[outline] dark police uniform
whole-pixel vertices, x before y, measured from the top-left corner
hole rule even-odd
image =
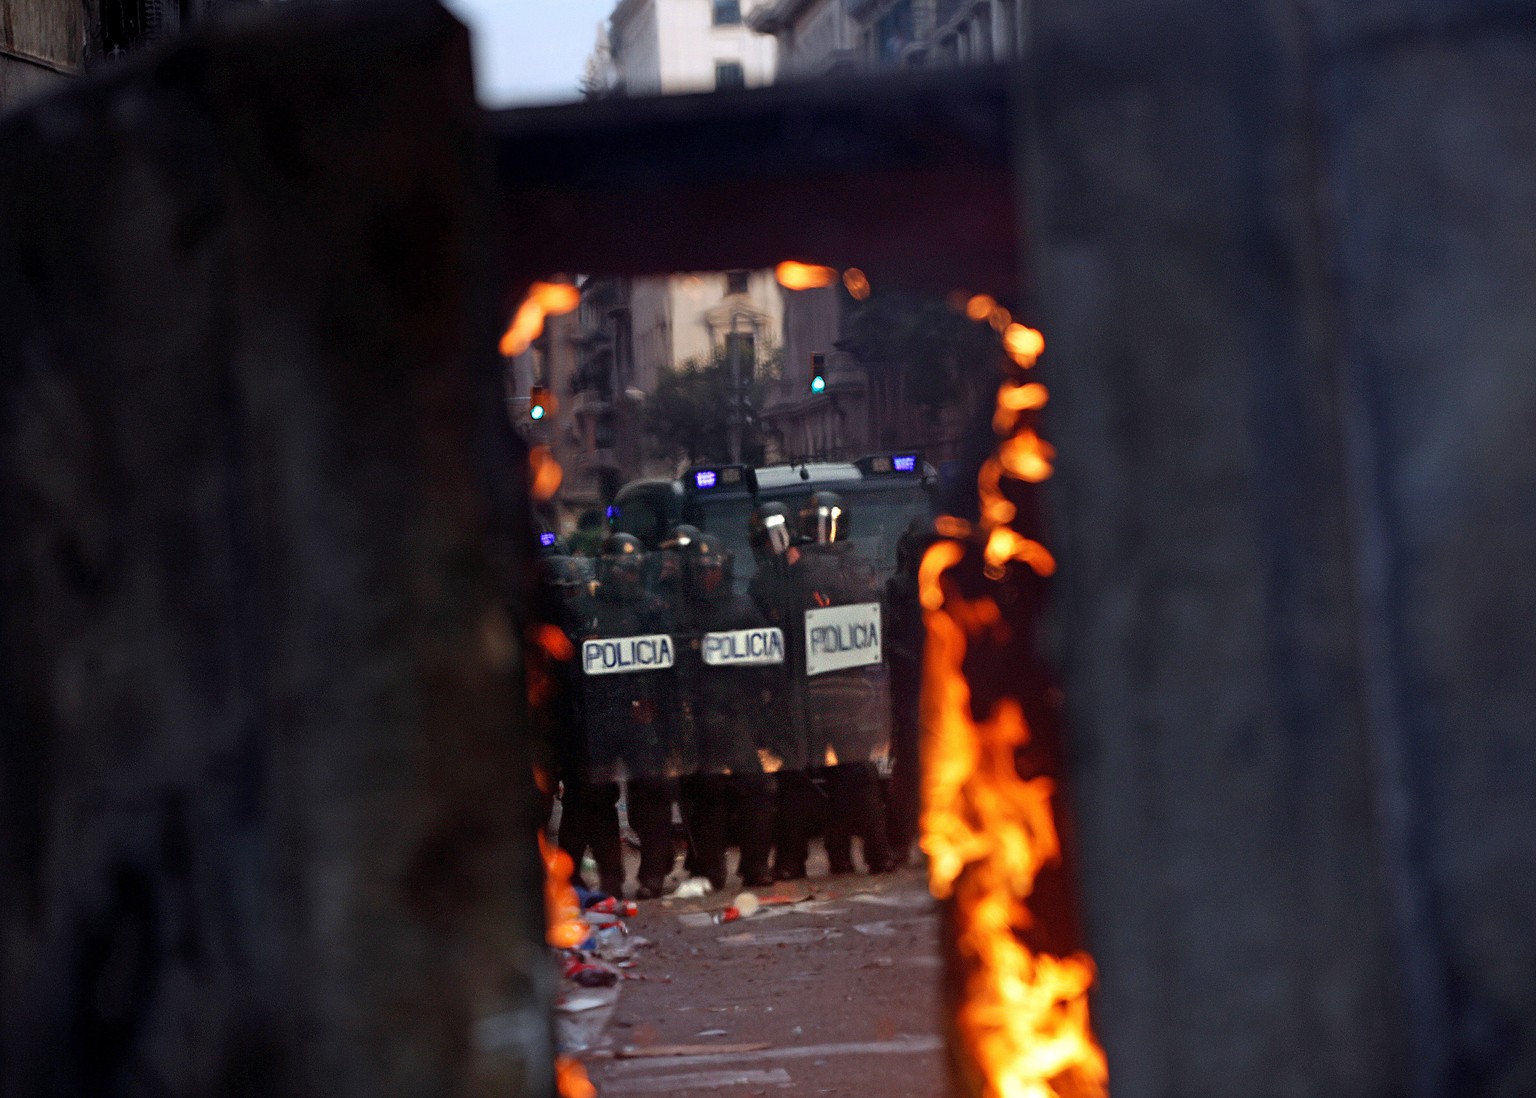
[[[892,750],[893,768],[886,801],[888,829],[895,863],[905,864],[917,835],[920,809],[920,696],[925,638],[925,628],[918,584],[918,570],[924,550],[932,536],[930,525],[916,519],[897,544],[897,572],[887,580],[885,605],[888,618],[886,626],[887,660],[891,673]]]
[[[767,716],[773,696],[772,679],[783,660],[783,635],[766,633],[767,620],[751,599],[733,592],[731,554],[717,537],[702,535],[684,550],[682,626],[686,633],[684,672],[697,750],[697,772],[683,779],[682,786],[697,870],[717,888],[725,887],[728,835],[733,818],[741,852],[740,875],[751,886],[771,884],[768,863],[773,823],[775,780],[765,767],[773,765]],[[778,664],[738,663],[776,658]]]
[[[593,783],[627,780],[630,821],[640,840],[639,894],[643,899],[658,895],[672,866],[671,807],[676,797],[676,776],[692,768],[691,755],[683,730],[666,715],[676,703],[674,678],[670,666],[675,658],[669,617],[663,604],[645,590],[643,554],[636,539],[622,534],[608,538],[600,561],[598,589],[580,626],[577,659],[581,666],[588,757],[587,776]],[[635,637],[658,637],[637,647],[623,643]]]
[[[599,888],[616,896],[623,892],[624,874],[617,808],[619,790],[618,783],[588,781],[588,754],[579,666],[575,658],[565,661],[544,659],[550,694],[535,710],[535,717],[550,735],[562,790],[558,846],[572,858],[578,879],[584,854],[590,849],[599,872]],[[582,620],[592,615],[591,600],[579,562],[566,556],[550,556],[541,561],[543,601],[537,614],[543,622],[558,626],[575,648]]]
[[[810,838],[824,827],[826,798],[810,776],[809,738],[806,724],[804,631],[798,580],[802,553],[790,543],[794,537],[788,511],[779,503],[767,503],[754,510],[751,520],[751,540],[759,565],[747,591],[769,625],[782,629],[786,646],[786,661],[781,671],[770,675],[774,698],[767,711],[778,734],[776,746],[769,746],[778,766],[775,822],[773,828],[773,876],[779,879],[804,878]]]
[[[875,758],[889,750],[889,681],[884,663],[808,675],[804,691],[811,762],[823,763],[813,774],[826,782],[827,812],[824,838],[832,873],[853,872],[851,836],[860,837],[869,872],[885,872],[892,864]],[[795,578],[800,612],[883,601],[873,570],[857,556],[849,542],[805,544]]]

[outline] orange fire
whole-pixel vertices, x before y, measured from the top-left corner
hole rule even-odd
[[[935,530],[942,537],[948,538],[963,539],[969,537],[972,530],[971,524],[962,519],[946,515],[941,515],[935,521]]]
[[[860,268],[848,268],[843,275],[843,281],[846,291],[855,299],[861,301],[866,300],[871,294],[871,285],[866,275]]]
[[[588,927],[581,914],[580,902],[571,883],[574,866],[570,856],[551,843],[541,831],[539,838],[540,848],[546,871],[547,941],[555,948],[575,948],[587,937]]]
[[[1014,478],[1032,483],[1039,483],[1049,478],[1054,470],[1052,463],[1055,455],[1054,448],[1039,438],[1032,429],[1025,428],[1020,430],[1002,444],[999,450],[997,459],[1006,473]]]
[[[530,492],[536,501],[545,501],[551,499],[559,489],[563,481],[563,470],[549,446],[539,444],[531,449],[529,455],[530,481]]]
[[[1044,340],[1041,332],[1021,324],[1016,323],[1007,325],[1003,333],[1005,349],[1014,363],[1025,369],[1032,367],[1044,349]]]
[[[516,311],[499,344],[500,353],[510,358],[524,353],[542,333],[546,317],[563,315],[572,311],[580,305],[580,291],[578,287],[566,282],[534,282]]]
[[[972,296],[967,300],[964,310],[967,317],[974,321],[986,321],[998,307],[998,303],[992,296],[985,294],[977,294]]]
[[[775,267],[775,276],[780,285],[790,290],[803,290],[828,286],[839,278],[838,272],[831,267],[808,264],[787,259]]]
[[[528,656],[525,666],[528,702],[531,708],[537,710],[549,702],[556,690],[556,681],[551,670],[554,662],[568,662],[575,657],[574,647],[564,632],[557,626],[545,623],[533,627],[529,632]],[[539,783],[541,790],[547,793],[553,790],[546,780]]]
[[[547,940],[554,948],[574,948],[587,937],[588,927],[581,914],[580,902],[571,884],[574,865],[570,856],[552,844],[541,830],[539,834],[539,844],[546,872],[545,893],[547,917]],[[561,1098],[596,1098],[597,1092],[580,1061],[568,1056],[558,1056],[555,1063],[558,1092]]]
[[[558,1093],[563,1098],[596,1098],[598,1091],[590,1080],[581,1062],[570,1056],[559,1056],[556,1060],[556,1077]]]
[[[993,423],[994,431],[1000,436],[1006,437],[1012,434],[1023,412],[1039,410],[1048,403],[1049,393],[1045,386],[1038,383],[1006,383],[999,389]]]
[[[974,531],[955,518],[939,525],[945,539],[931,546],[920,567],[919,585],[928,633],[922,697],[924,748],[922,847],[929,857],[930,889],[937,898],[953,901],[958,960],[963,967],[964,997],[956,1018],[957,1032],[986,1098],[1105,1098],[1108,1066],[1090,1028],[1087,994],[1095,979],[1094,961],[1084,953],[1061,958],[1029,949],[1022,934],[1033,924],[1028,902],[1040,871],[1061,861],[1053,808],[1054,784],[1048,777],[1020,778],[1015,759],[1032,734],[1018,701],[1000,700],[982,720],[973,717],[971,689],[962,669],[970,645],[1004,643],[1008,631],[998,604],[990,595],[967,597],[945,575],[972,552],[959,538],[978,540],[988,579],[1003,580],[1008,565],[1018,561],[1043,577],[1054,573],[1055,560],[1044,546],[1011,527],[1017,508],[1003,495],[1004,478],[1036,482],[1051,476],[1054,451],[1021,421],[1022,413],[1044,405],[1045,389],[1008,380],[1000,388],[995,423],[1004,439],[979,476],[981,523]],[[1010,357],[1027,348],[1026,336],[1010,339]]]

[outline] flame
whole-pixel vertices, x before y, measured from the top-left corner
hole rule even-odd
[[[994,432],[1001,436],[1010,435],[1015,429],[1023,412],[1040,410],[1048,403],[1049,393],[1044,385],[1037,383],[1005,383],[999,390],[993,422]]]
[[[948,538],[963,539],[969,537],[971,532],[971,524],[962,519],[948,515],[941,515],[935,521],[935,530],[941,537]]]
[[[990,574],[1001,569],[1003,565],[1011,561],[1018,561],[1026,564],[1042,577],[1048,577],[1055,572],[1055,560],[1048,550],[1038,542],[1023,536],[1008,526],[998,526],[991,531],[984,548],[984,559]]]
[[[839,759],[834,749],[830,745],[825,749],[824,760],[824,765],[829,767],[839,765]]]
[[[1021,562],[1043,577],[1054,573],[1055,561],[1047,548],[1011,527],[1017,509],[1004,495],[1004,478],[1037,482],[1051,476],[1054,450],[1019,420],[1023,414],[1045,405],[1045,388],[1005,381],[999,391],[994,422],[1004,440],[979,473],[980,527],[974,529],[959,519],[940,520],[941,539],[930,546],[919,567],[919,593],[927,628],[922,701],[924,773],[921,847],[929,858],[930,891],[952,903],[964,996],[955,1021],[959,1040],[980,1076],[984,1098],[1106,1098],[1108,1065],[1091,1031],[1087,995],[1097,973],[1086,953],[1060,957],[1031,950],[1022,935],[1033,923],[1027,904],[1039,873],[1062,858],[1053,805],[1055,786],[1050,777],[1021,778],[1015,756],[1032,735],[1019,701],[1005,696],[984,718],[976,718],[963,662],[972,643],[1006,643],[1008,627],[997,601],[988,595],[967,596],[946,575],[971,552],[959,538],[978,538],[988,578],[1001,580],[1009,563]],[[1022,337],[1012,337],[1009,353],[1029,347]]]
[[[502,356],[511,357],[525,353],[534,341],[542,334],[546,317],[563,315],[572,311],[580,305],[580,289],[568,282],[534,282],[516,311],[500,341],[499,348]]]
[[[546,623],[538,626],[534,632],[535,643],[550,658],[557,661],[566,662],[574,658],[575,652],[573,644],[563,630],[552,624]]]
[[[547,623],[536,626],[529,630],[528,658],[525,665],[526,691],[530,707],[534,709],[542,708],[554,695],[557,684],[550,668],[550,661],[567,662],[575,657],[574,645],[559,627]]]
[[[544,834],[540,831],[539,843],[546,870],[547,941],[553,948],[573,949],[588,937],[588,927],[581,914],[580,902],[571,883],[574,865],[570,856],[552,844]]]
[[[862,301],[867,299],[871,292],[871,286],[866,274],[859,268],[850,268],[843,273],[843,283],[848,293],[856,300]]]
[[[552,498],[559,489],[563,481],[563,470],[548,445],[540,445],[532,448],[529,454],[530,480],[530,492],[535,500],[544,501]]]
[[[766,749],[759,749],[757,753],[764,773],[771,774],[779,772],[783,766],[783,760]]]
[[[535,282],[529,290],[529,299],[538,303],[547,316],[565,315],[573,311],[579,306],[581,298],[580,291],[575,285],[563,282]]]
[[[1039,331],[1021,324],[1014,323],[1007,326],[1003,332],[1005,349],[1016,365],[1026,369],[1032,367],[1044,349],[1044,337]]]
[[[1025,428],[1008,439],[999,449],[998,459],[1006,472],[1013,477],[1032,483],[1039,483],[1049,478],[1053,473],[1054,448],[1039,438],[1032,429]]]
[[[571,883],[574,866],[570,856],[550,842],[541,829],[538,839],[546,873],[545,892],[547,925],[546,940],[555,949],[575,948],[588,936],[588,927],[581,913],[580,901]],[[597,1092],[580,1061],[572,1057],[561,1055],[555,1061],[557,1088],[560,1098],[596,1098]],[[539,768],[535,768],[535,779],[549,779]]]
[[[556,1074],[557,1088],[560,1098],[596,1098],[598,1091],[589,1078],[582,1063],[573,1057],[560,1055],[556,1060]]]
[[[775,267],[775,276],[780,285],[791,290],[803,290],[828,286],[838,279],[838,272],[831,267],[808,264],[786,259]]]
[[[986,318],[989,325],[997,332],[1004,333],[1013,323],[1011,312],[1004,307],[998,305],[993,308]]]
[[[986,321],[998,307],[998,303],[992,296],[985,294],[976,294],[969,298],[965,305],[965,313],[968,318],[974,321]]]

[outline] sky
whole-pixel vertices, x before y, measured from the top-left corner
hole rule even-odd
[[[587,57],[595,45],[598,25],[605,22],[615,5],[615,0],[444,0],[445,4],[469,26],[473,35],[478,95],[484,106],[497,107],[576,100]]]

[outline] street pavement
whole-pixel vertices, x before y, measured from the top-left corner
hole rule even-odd
[[[938,917],[920,869],[913,867],[885,875],[818,876],[757,891],[764,904],[755,916],[721,924],[713,920],[738,895],[735,889],[698,898],[643,902],[629,929],[649,942],[635,951],[615,1007],[583,1058],[602,1098],[658,1094],[723,1094],[879,1095],[883,1098],[933,1098],[944,1093],[940,1031]]]

